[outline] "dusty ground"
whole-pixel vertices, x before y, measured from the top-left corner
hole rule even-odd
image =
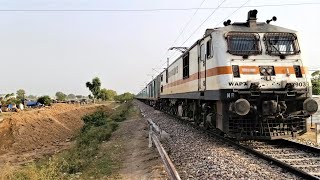
[[[314,123],[311,129],[311,127],[309,123],[308,125],[308,129],[306,133],[299,137],[297,138],[300,139],[313,142],[314,143],[316,143],[316,131]]]
[[[85,105],[85,106],[65,104],[54,104],[53,106],[40,109],[29,110],[16,113],[7,113],[1,114],[2,120],[0,123],[0,166],[6,163],[16,165],[37,159],[47,154],[52,154],[68,147],[71,143],[70,139],[79,131],[83,124],[81,117],[86,114],[96,111],[98,105]]]
[[[120,165],[117,173],[115,173],[110,177],[106,178],[109,179],[148,180],[151,179],[166,179],[165,171],[160,158],[156,149],[152,148],[148,148],[148,129],[146,120],[142,119],[136,108],[136,111],[133,116],[129,119],[121,123],[117,131],[114,132],[110,140],[103,145],[103,149],[112,151],[112,159],[119,162]]]

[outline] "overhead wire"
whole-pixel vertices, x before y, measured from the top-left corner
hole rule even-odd
[[[248,0],[244,3],[238,8],[230,14],[220,22],[216,24],[217,25],[213,27],[216,28],[218,26],[230,17],[234,14],[239,10],[245,6],[245,4],[246,4],[251,0]]]
[[[199,6],[188,21],[184,26],[182,29],[179,33],[177,37],[174,41],[170,47],[174,46],[174,45],[184,32],[193,19],[197,13],[198,11],[206,0],[203,0],[200,4]],[[168,54],[169,50],[166,50],[165,54],[164,55],[160,60],[160,64],[164,58],[165,60],[166,55]],[[161,63],[160,68],[164,66],[167,62],[167,60],[164,61],[166,62],[162,64]],[[157,66],[156,67],[157,69]]]
[[[194,12],[192,16],[182,29],[175,40],[174,41],[170,47],[174,46],[174,45],[184,32],[189,24],[190,24],[193,19],[197,13],[199,9],[206,0],[203,0],[199,6],[199,8],[197,8],[195,12]],[[167,53],[165,55],[169,52],[167,51],[166,51]]]
[[[218,6],[215,10],[214,8],[214,11],[208,16],[207,17],[193,32],[191,34],[180,46],[182,46],[196,33],[207,20],[217,11],[226,0],[223,0]]]
[[[217,8],[202,8],[192,7],[190,8],[172,8],[146,9],[0,9],[0,12],[148,12],[167,11],[183,11],[204,10],[213,10]],[[318,2],[307,2],[302,3],[294,3],[274,4],[270,4],[254,5],[242,6],[244,7],[248,7],[252,8],[257,7],[273,7],[290,6],[311,5],[320,5],[320,3]],[[240,8],[237,6],[222,6],[218,8],[221,9]]]
[[[203,21],[202,22],[191,34],[179,47],[181,47],[195,34],[208,19],[217,11],[226,0],[224,0],[216,7],[218,8],[216,8],[212,11],[213,12],[208,15],[210,16],[206,16],[208,17]],[[174,56],[176,53],[176,52],[170,57],[170,58]]]

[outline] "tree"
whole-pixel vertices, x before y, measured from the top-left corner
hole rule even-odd
[[[51,105],[52,101],[52,99],[48,96],[43,96],[39,98],[38,98],[37,102],[38,102],[47,106]]]
[[[135,96],[134,94],[127,92],[125,93],[124,93],[120,95],[116,96],[115,100],[122,102],[120,103],[132,100]]]
[[[70,94],[66,97],[69,99],[75,99],[77,97],[73,94]]]
[[[10,98],[6,100],[4,104],[20,104],[21,102],[21,100],[19,99],[14,98]]]
[[[312,84],[312,94],[317,95],[319,95],[320,93],[320,71],[318,71],[320,70],[316,71],[311,74],[312,78],[311,80]]]
[[[17,94],[16,98],[20,100],[24,100],[25,98],[25,90],[21,89],[19,89],[16,94]]]
[[[7,94],[5,95],[5,99],[9,98],[14,96],[14,93],[10,93],[12,94]]]
[[[96,100],[99,96],[101,87],[101,82],[99,78],[98,77],[94,77],[96,78],[93,78],[92,82],[86,82],[86,87],[89,88],[89,89]]]
[[[88,96],[89,99],[93,99],[93,97],[90,93]]]
[[[311,74],[311,75],[313,79],[316,78],[314,79],[319,79],[320,77],[319,78],[320,72],[319,70],[316,71]]]
[[[114,100],[115,96],[117,96],[117,95],[116,91],[108,89],[102,88],[104,89],[101,89],[99,96],[99,98],[105,101],[108,100]]]
[[[58,101],[65,101],[67,96],[67,95],[62,92],[58,92],[55,94]]]

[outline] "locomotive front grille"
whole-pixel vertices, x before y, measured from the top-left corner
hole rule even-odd
[[[240,117],[236,118],[234,117],[229,119],[229,133],[237,138],[246,139],[276,139],[294,136],[296,134],[300,134],[306,131],[306,122],[304,118],[300,118],[284,119],[279,120],[274,118],[258,119],[257,123],[251,118],[242,118]]]

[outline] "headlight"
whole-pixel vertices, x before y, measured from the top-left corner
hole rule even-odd
[[[232,108],[233,112],[234,112],[241,116],[247,115],[250,111],[250,103],[245,99],[239,98],[241,99],[239,99],[234,103]]]
[[[310,98],[306,99],[303,103],[303,109],[310,114],[312,114],[316,113],[318,109],[318,105],[316,101],[314,99]]]
[[[260,71],[260,75],[263,76],[271,76],[275,75],[274,68],[274,66],[259,66]]]

